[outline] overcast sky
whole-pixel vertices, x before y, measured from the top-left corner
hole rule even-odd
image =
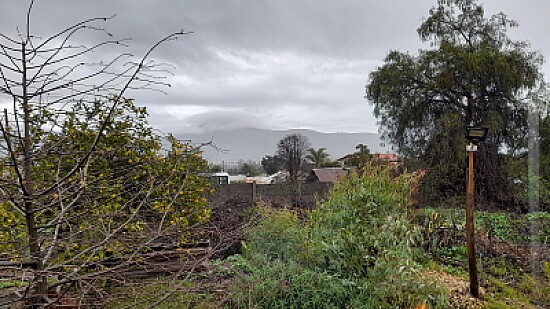
[[[118,16],[105,26],[112,33],[119,38],[132,37],[128,51],[138,55],[165,35],[180,29],[191,30],[193,34],[163,45],[154,53],[153,58],[174,64],[173,75],[168,77],[172,87],[164,94],[148,91],[137,91],[129,94],[138,105],[148,106],[151,124],[165,132],[195,132],[246,127],[278,129],[306,128],[324,132],[377,132],[376,121],[372,115],[372,108],[364,98],[364,88],[370,72],[380,65],[387,52],[392,49],[415,53],[420,48],[430,48],[419,42],[416,30],[435,0],[208,0],[35,0],[31,29],[43,36],[89,17]],[[540,51],[546,58],[550,58],[550,37],[547,33],[550,28],[550,0],[487,0],[485,6],[488,13],[504,12],[519,22],[520,27],[510,32],[513,38],[531,41],[533,49]],[[0,0],[0,32],[10,35],[16,34],[16,26],[23,30],[27,0]],[[546,63],[543,69],[548,80],[550,69]]]

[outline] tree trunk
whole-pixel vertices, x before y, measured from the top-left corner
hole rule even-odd
[[[36,225],[34,209],[33,184],[32,165],[33,167],[31,132],[30,128],[31,124],[31,107],[29,104],[27,76],[26,47],[24,41],[22,44],[22,86],[23,94],[22,107],[24,115],[23,124],[24,128],[23,137],[23,182],[21,186],[23,189],[25,215],[28,237],[30,258],[34,266],[34,291],[35,297],[30,298],[32,308],[38,308],[40,303],[44,302],[47,295],[47,282],[44,270]]]

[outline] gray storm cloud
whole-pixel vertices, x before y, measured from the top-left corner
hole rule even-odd
[[[151,113],[150,123],[164,132],[182,128],[192,131],[215,130],[223,123],[225,127],[260,126],[270,128],[307,128],[323,131],[373,132],[377,130],[370,106],[363,96],[369,72],[379,66],[390,48],[415,53],[418,48],[429,48],[418,41],[416,29],[436,0],[401,0],[389,1],[367,0],[307,0],[255,1],[233,0],[224,1],[206,0],[97,0],[93,1],[51,0],[36,0],[32,17],[31,28],[40,36],[45,36],[89,17],[118,15],[104,26],[117,38],[132,37],[128,51],[140,56],[160,38],[179,29],[192,30],[193,34],[161,46],[152,56],[159,61],[171,64],[173,75],[168,75],[166,80],[173,85],[163,94],[152,91],[131,91],[128,95],[136,99],[137,104],[147,106]],[[520,27],[511,32],[513,37],[530,41],[535,49],[547,56],[550,50],[550,37],[544,32],[550,27],[550,21],[546,16],[550,3],[546,0],[523,2],[512,0],[487,1],[486,7],[489,14],[503,11],[520,23]],[[13,36],[17,34],[16,27],[24,29],[27,0],[1,0],[0,5],[0,32]],[[78,35],[77,42],[83,44],[96,38]],[[93,55],[101,60],[105,54],[99,52]],[[543,69],[548,73],[548,64]]]

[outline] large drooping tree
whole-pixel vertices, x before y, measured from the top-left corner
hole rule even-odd
[[[124,97],[127,90],[134,88],[154,88],[162,91],[167,67],[149,60],[149,54],[162,43],[187,33],[182,31],[169,35],[152,46],[142,58],[135,59],[132,55],[117,48],[126,48],[125,40],[117,40],[102,27],[111,18],[90,18],[51,35],[42,37],[33,35],[31,18],[34,1],[30,1],[24,27],[12,35],[0,32],[0,103],[11,103],[3,111],[0,125],[0,218],[3,222],[0,233],[2,239],[0,267],[29,268],[32,275],[18,293],[27,307],[34,308],[52,306],[61,300],[51,293],[76,295],[88,291],[101,280],[105,280],[127,266],[146,261],[144,257],[155,239],[171,239],[176,243],[187,241],[186,228],[208,217],[203,180],[200,174],[207,166],[197,150],[172,138],[167,142],[169,149],[163,150],[161,140],[146,123],[146,112]],[[105,40],[88,46],[81,45],[81,36],[91,32],[105,36]],[[107,59],[97,59],[104,49]]]
[[[482,5],[473,0],[439,0],[417,30],[422,41],[430,43],[431,49],[420,50],[418,56],[393,50],[388,54],[383,65],[371,73],[367,89],[367,97],[374,106],[374,112],[379,121],[382,133],[413,166],[428,169],[429,190],[446,196],[463,192],[465,164],[465,127],[471,125],[489,127],[489,136],[477,155],[478,159],[476,168],[479,181],[483,182],[482,190],[476,193],[486,202],[511,203],[513,197],[508,194],[506,171],[499,151],[505,150],[511,153],[525,147],[528,108],[520,96],[527,90],[535,88],[543,81],[540,71],[542,56],[530,50],[527,42],[510,40],[507,30],[518,25],[502,13],[487,17]]]

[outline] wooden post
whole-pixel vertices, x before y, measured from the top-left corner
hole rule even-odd
[[[477,268],[475,247],[474,220],[474,151],[474,145],[471,143],[468,150],[469,156],[468,180],[467,187],[466,212],[466,237],[468,253],[469,272],[470,284],[470,292],[473,297],[479,298],[479,285],[477,273]]]
[[[256,203],[257,188],[257,184],[256,180],[253,180],[252,183],[252,202],[255,203]]]

